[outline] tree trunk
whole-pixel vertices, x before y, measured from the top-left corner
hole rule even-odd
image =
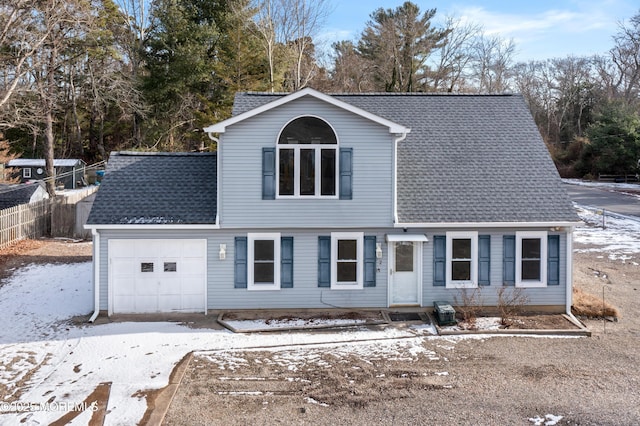
[[[56,90],[55,74],[57,55],[57,48],[52,45],[48,63],[46,87],[42,92],[45,114],[45,134],[44,145],[45,167],[47,176],[46,187],[48,193],[51,198],[55,197],[55,170],[53,162],[54,160],[54,145],[53,122],[54,98]]]
[[[45,157],[45,167],[48,178],[46,182],[46,188],[48,193],[51,198],[55,197],[55,169],[53,164],[54,156],[54,146],[53,123],[53,119],[52,110],[47,110],[45,118],[46,129],[45,132],[45,147],[44,151]]]

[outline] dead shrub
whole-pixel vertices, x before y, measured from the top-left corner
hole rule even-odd
[[[610,317],[619,318],[619,312],[617,308],[600,298],[592,294],[585,292],[579,288],[573,287],[573,300],[572,311],[574,315],[583,316],[589,318],[603,318]]]
[[[459,297],[454,295],[454,301],[462,317],[463,322],[467,324],[469,328],[474,328],[476,320],[483,307],[483,303],[481,293],[481,287],[471,289],[462,287],[458,292]]]
[[[501,287],[498,291],[498,308],[500,313],[501,323],[504,326],[512,326],[513,318],[514,317],[522,312],[524,306],[528,303],[529,299],[522,288],[510,287]]]

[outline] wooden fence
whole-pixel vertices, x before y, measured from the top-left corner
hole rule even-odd
[[[46,199],[35,203],[20,205],[6,209],[0,211],[0,250],[19,240],[42,237],[50,234],[51,228],[51,208],[52,200]]]
[[[98,186],[93,186],[67,194],[29,204],[25,204],[6,209],[0,211],[0,250],[5,248],[17,241],[32,238],[39,238],[44,236],[74,238],[91,238],[91,233],[83,228],[86,223],[92,203],[93,197],[91,197],[97,190]]]

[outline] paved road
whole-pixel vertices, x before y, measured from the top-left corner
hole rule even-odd
[[[583,205],[601,208],[617,213],[627,215],[631,215],[640,217],[640,198],[626,195],[619,193],[597,188],[587,187],[569,184],[565,184],[566,189],[571,199],[577,203]]]

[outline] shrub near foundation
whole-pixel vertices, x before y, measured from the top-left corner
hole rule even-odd
[[[585,292],[579,288],[573,287],[573,297],[572,314],[589,318],[603,318],[612,317],[618,320],[619,316],[619,312],[617,308],[600,298],[592,294]]]
[[[500,313],[501,324],[506,327],[512,325],[514,317],[520,314],[523,310],[524,306],[528,303],[529,299],[522,288],[510,287],[501,287],[498,291],[498,309]]]
[[[466,324],[466,328],[475,329],[475,323],[478,316],[481,312],[483,308],[482,296],[480,287],[471,289],[465,288],[459,289],[458,295],[454,296],[454,302],[458,310],[462,317],[462,321]]]

